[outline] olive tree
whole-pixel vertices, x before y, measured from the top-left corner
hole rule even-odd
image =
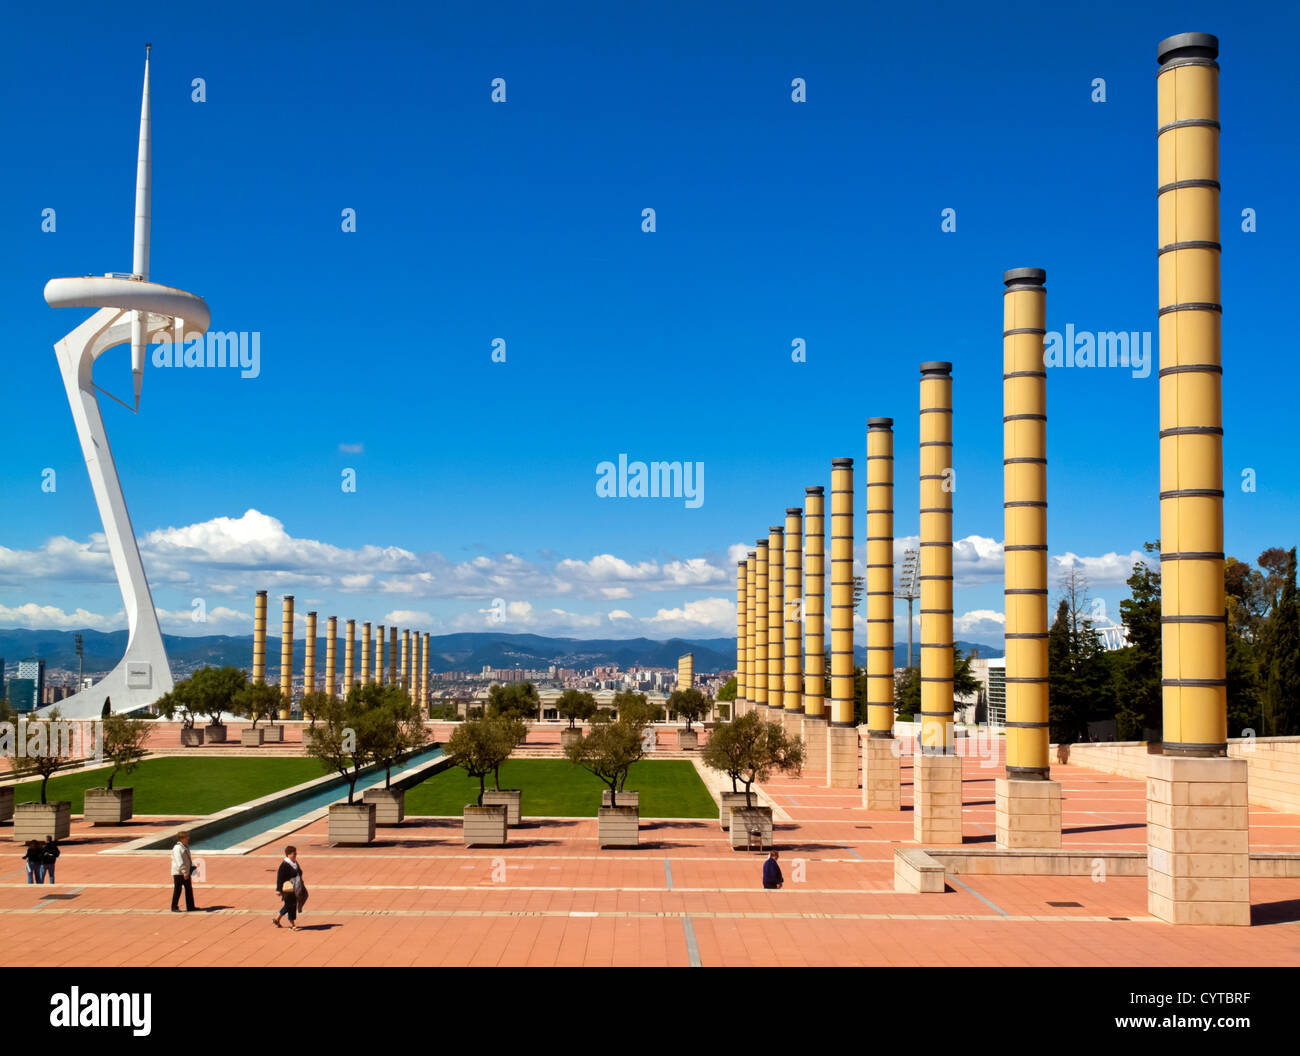
[[[753,807],[752,786],[755,781],[766,781],[773,771],[799,774],[806,759],[806,746],[800,737],[788,737],[780,723],[764,721],[756,712],[752,712],[713,730],[701,757],[704,764],[731,777],[734,792],[739,790],[736,783],[744,784],[747,807]]]

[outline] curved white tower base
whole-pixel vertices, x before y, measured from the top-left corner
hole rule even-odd
[[[132,341],[133,324],[139,317],[149,343],[200,334],[208,328],[209,315],[206,303],[192,294],[139,280],[89,277],[78,279],[54,279],[46,286],[46,299],[53,307],[106,305],[54,346],[112,560],[122,593],[128,624],[128,645],[122,661],[99,683],[55,705],[66,718],[99,718],[107,698],[115,714],[147,708],[173,687],[158,620],[104,425],[92,376],[94,361],[107,350]]]

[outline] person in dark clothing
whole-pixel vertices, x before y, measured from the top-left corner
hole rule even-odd
[[[23,857],[25,864],[28,884],[41,884],[43,876],[42,855],[43,851],[41,843],[35,840],[28,840],[26,847],[26,851]]]
[[[55,864],[61,852],[56,841],[53,836],[49,835],[42,851],[42,864],[45,878],[52,886],[55,882]]]
[[[171,912],[180,912],[179,905],[180,894],[184,891],[186,902],[186,912],[196,911],[192,886],[192,879],[194,870],[192,857],[189,848],[190,835],[188,831],[180,831],[177,835],[172,851],[171,862],[171,870],[173,881],[173,891],[171,905]]]
[[[780,889],[783,885],[783,875],[778,863],[779,852],[772,850],[768,859],[764,864],[762,875],[762,881],[764,889]]]
[[[281,919],[287,914],[291,930],[298,930],[296,926],[296,918],[300,894],[304,889],[301,866],[297,863],[297,852],[295,846],[289,845],[285,851],[285,857],[279,865],[276,878],[276,888],[282,899],[281,911],[273,919],[273,924],[277,927],[281,927]]]

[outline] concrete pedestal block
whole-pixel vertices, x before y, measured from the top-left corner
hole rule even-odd
[[[581,741],[584,735],[582,730],[579,728],[570,729],[566,728],[561,731],[560,738],[560,743],[563,748],[567,748]]]
[[[639,812],[637,807],[631,806],[608,807],[603,805],[598,812],[598,843],[600,847],[637,847],[639,840]]]
[[[639,810],[639,791],[621,790],[617,793],[616,804],[618,808],[629,807]],[[602,808],[611,807],[611,792],[605,788],[602,792]]]
[[[826,752],[826,734],[828,727],[828,723],[824,715],[820,716],[812,716],[804,715],[801,720],[801,729],[800,734],[805,743],[807,759],[811,762],[814,768],[818,762],[825,758]]]
[[[1149,757],[1147,789],[1148,911],[1170,924],[1250,925],[1250,869],[1247,788],[1247,760],[1238,758],[1196,758],[1161,755]]]
[[[52,801],[45,804],[28,802],[19,804],[14,808],[12,835],[14,841],[23,843],[38,839],[43,844],[51,834],[55,840],[67,839],[70,835],[71,801]]]
[[[678,745],[679,750],[694,750],[698,749],[699,743],[699,736],[697,731],[693,730],[688,731],[684,729],[678,732]]]
[[[901,806],[899,745],[893,738],[871,737],[862,738],[863,807],[870,810],[899,811]]]
[[[516,827],[521,824],[522,790],[506,790],[489,790],[484,792],[483,801],[483,806],[504,806],[507,810],[507,826]]]
[[[507,820],[507,810],[505,806],[481,806],[474,805],[463,808],[463,834],[464,842],[467,847],[480,846],[506,846],[508,827]]]
[[[782,723],[784,732],[790,737],[801,736],[802,731],[803,711],[797,711],[784,710],[782,713]]]
[[[842,727],[828,724],[825,753],[827,780],[827,788],[857,788],[859,777],[859,735],[856,726]]]
[[[206,740],[207,744],[214,744],[225,743],[227,739],[227,725],[223,723],[221,724],[210,724],[205,728]]]
[[[133,788],[114,789],[102,788],[92,788],[85,791],[83,799],[83,821],[95,825],[119,825],[133,817]]]
[[[180,742],[183,747],[203,746],[204,742],[204,729],[195,727],[182,727],[180,734]]]
[[[747,798],[745,792],[732,792],[724,791],[719,793],[719,814],[720,826],[723,831],[728,831],[730,826],[731,808],[735,807],[744,808],[747,804]]]
[[[241,746],[261,746],[264,742],[264,738],[265,730],[261,728],[244,728],[241,732]]]
[[[1061,845],[1061,790],[1059,782],[1047,780],[1008,778],[1002,777],[995,781],[995,820],[996,846],[1008,849],[1059,849]]]
[[[961,787],[962,760],[960,756],[918,754],[913,760],[914,802],[914,839],[925,847],[948,847],[961,845],[962,794]]]
[[[262,730],[263,736],[263,743],[284,743],[284,726],[280,725],[273,725],[267,727]]]
[[[376,822],[376,807],[374,803],[332,804],[329,809],[328,824],[328,842],[331,847],[342,844],[351,845],[366,845],[374,841]]]
[[[732,807],[729,831],[730,843],[733,850],[749,850],[752,837],[755,844],[754,850],[771,851],[773,844],[773,810],[768,807],[747,807],[742,806]]]
[[[375,805],[375,819],[376,825],[392,826],[401,824],[404,819],[404,790],[377,788],[366,790],[363,794],[363,803]]]

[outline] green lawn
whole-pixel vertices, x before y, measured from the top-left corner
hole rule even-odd
[[[501,768],[501,788],[523,789],[522,810],[523,816],[596,817],[604,786],[596,777],[564,760],[532,759],[507,761]],[[718,808],[690,762],[681,759],[633,764],[625,788],[639,792],[641,817],[718,818]],[[405,810],[408,816],[460,815],[464,807],[477,801],[479,781],[468,777],[463,769],[454,767],[433,776],[406,792]],[[495,787],[489,775],[487,788]]]
[[[170,756],[144,760],[132,774],[118,774],[114,786],[134,788],[134,812],[138,815],[206,815],[326,775],[320,761],[307,758],[198,758]],[[84,789],[105,786],[109,770],[95,770],[51,777],[46,800],[71,800],[73,813],[82,813]],[[15,789],[15,803],[40,800],[40,780],[21,783]]]

